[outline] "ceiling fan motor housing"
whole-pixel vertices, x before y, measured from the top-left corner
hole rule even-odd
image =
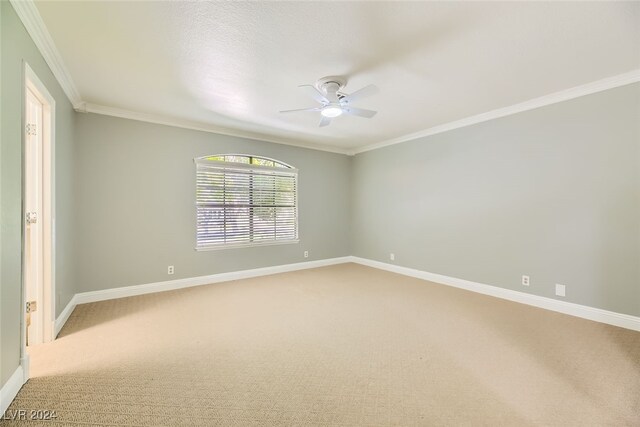
[[[339,98],[345,95],[339,92],[346,86],[347,81],[344,77],[336,76],[328,76],[320,79],[316,81],[315,85],[318,90],[322,93],[326,95],[331,93],[335,93]]]

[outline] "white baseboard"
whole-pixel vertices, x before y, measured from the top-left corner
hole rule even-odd
[[[56,318],[55,322],[54,331],[54,339],[56,338],[78,303],[77,300],[77,293],[71,299],[65,308],[60,315]]]
[[[554,299],[475,282],[428,272],[358,257],[350,257],[352,262],[404,275],[475,292],[541,308],[598,322],[604,323],[632,330],[640,331],[640,317],[628,315]]]
[[[25,373],[22,366],[18,366],[18,367],[14,372],[7,382],[4,384],[0,390],[0,420],[3,415],[25,382],[26,382]]]
[[[30,377],[30,355],[25,353],[24,357],[21,358],[20,363],[21,368],[22,366],[23,374],[23,384],[27,382]]]
[[[471,291],[533,306],[599,322],[634,330],[640,331],[640,317],[633,316],[526,293],[452,277],[353,256],[342,257],[275,266],[189,278],[180,279],[75,294],[58,318],[55,323],[56,337],[77,305],[87,303],[178,289],[287,272],[352,262],[404,275]]]
[[[195,277],[130,286],[121,287],[75,294],[55,322],[55,334],[56,337],[77,305],[82,304],[120,298],[172,290],[223,282],[269,275],[352,262],[352,257],[346,256],[344,257],[334,258],[274,266]]]

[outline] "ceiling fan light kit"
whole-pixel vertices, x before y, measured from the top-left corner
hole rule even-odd
[[[281,111],[281,113],[297,112],[302,111],[320,112],[322,117],[319,126],[322,127],[329,125],[332,119],[343,114],[366,118],[372,118],[377,113],[376,111],[357,108],[349,106],[352,102],[374,94],[378,92],[378,88],[374,85],[369,85],[351,94],[347,94],[341,91],[346,84],[346,78],[335,76],[321,78],[313,85],[301,85],[299,87],[304,89],[312,98],[322,105],[315,107]]]
[[[325,117],[332,118],[338,117],[339,116],[343,113],[342,109],[340,106],[328,105],[321,110],[321,115]]]

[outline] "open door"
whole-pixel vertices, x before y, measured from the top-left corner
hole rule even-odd
[[[43,133],[43,114],[44,106],[35,93],[27,86],[26,102],[25,175],[25,263],[26,331],[26,337],[27,345],[43,343],[44,328],[42,315],[44,299],[44,289],[43,280],[44,276],[43,261],[43,229],[42,225],[43,203],[42,204],[44,186],[42,169]]]
[[[30,346],[54,340],[55,326],[53,264],[53,184],[53,173],[54,100],[29,66],[25,63],[24,134],[24,284],[25,345]]]

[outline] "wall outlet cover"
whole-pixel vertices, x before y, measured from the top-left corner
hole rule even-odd
[[[555,287],[555,292],[557,296],[562,296],[563,298],[566,294],[566,290],[565,285],[560,284],[556,284]]]

